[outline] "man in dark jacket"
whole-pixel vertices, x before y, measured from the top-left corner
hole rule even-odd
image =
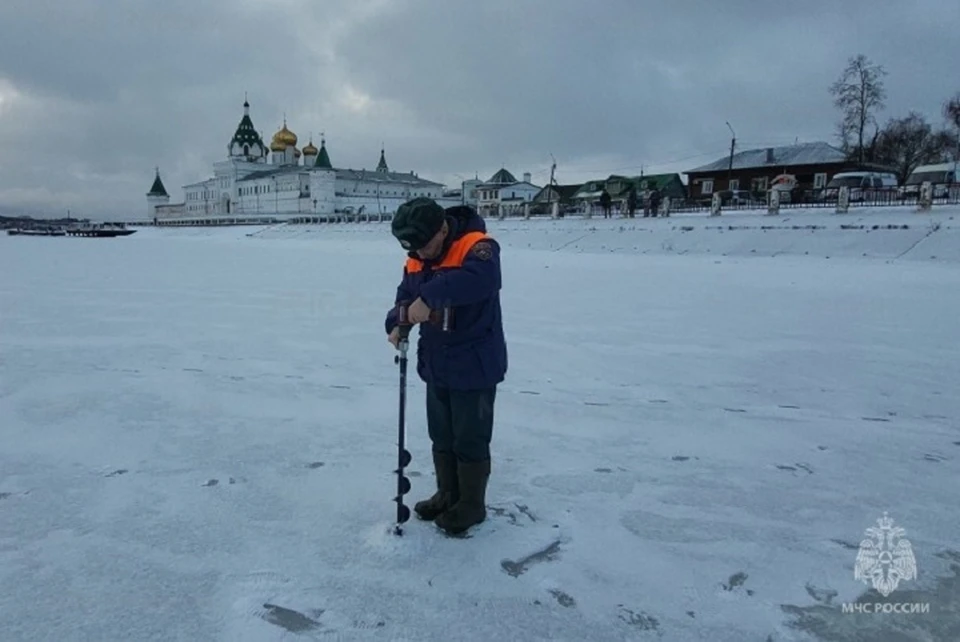
[[[426,385],[427,420],[437,482],[437,493],[413,507],[421,519],[431,520],[448,533],[457,534],[486,519],[485,496],[490,469],[494,403],[497,385],[504,380],[507,368],[507,352],[502,324],[499,294],[501,280],[499,244],[487,234],[484,220],[468,205],[445,209],[430,198],[416,198],[400,206],[393,220],[392,233],[409,253],[393,307],[386,316],[385,327],[390,342],[398,346],[398,309],[406,306],[408,322],[419,325],[417,372]],[[445,330],[442,320],[446,310],[450,322]]]

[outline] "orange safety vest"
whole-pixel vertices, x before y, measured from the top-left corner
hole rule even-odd
[[[473,246],[479,241],[489,237],[489,235],[483,232],[470,232],[451,244],[446,254],[441,262],[433,267],[434,270],[446,268],[454,268],[462,266],[463,262]],[[405,268],[408,273],[413,273],[420,272],[423,268],[424,264],[422,260],[412,257],[408,257]]]

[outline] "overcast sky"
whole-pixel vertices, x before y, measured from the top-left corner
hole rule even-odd
[[[941,102],[960,89],[960,3],[955,0],[878,1],[828,0],[771,4],[745,0],[646,2],[635,0],[137,0],[1,0],[0,5],[0,210],[77,214],[96,219],[141,215],[156,165],[175,203],[183,200],[181,185],[208,177],[235,130],[247,91],[253,122],[269,141],[285,116],[302,145],[323,131],[335,167],[374,168],[383,142],[390,167],[454,185],[477,174],[484,180],[503,165],[518,177],[528,170],[538,186],[546,183],[553,154],[561,184],[621,173],[683,171],[725,155],[730,145],[729,119],[743,148],[833,139],[836,114],[827,90],[852,54],[863,53],[887,68],[888,105],[881,120],[918,109],[939,125]]]

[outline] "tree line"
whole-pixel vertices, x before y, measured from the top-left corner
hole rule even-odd
[[[861,54],[851,58],[838,78],[829,88],[835,106],[841,113],[836,132],[841,148],[851,160],[861,165],[868,163],[884,165],[893,168],[902,184],[914,169],[922,165],[960,160],[960,91],[942,104],[943,127],[931,124],[922,113],[912,110],[905,116],[890,118],[881,128],[876,115],[885,109],[887,96],[884,81],[888,73],[883,67]]]

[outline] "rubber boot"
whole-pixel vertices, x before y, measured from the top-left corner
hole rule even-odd
[[[436,518],[436,525],[451,535],[459,535],[474,525],[483,522],[486,517],[485,500],[486,488],[490,473],[490,459],[480,462],[459,462],[458,467],[460,498],[456,504]]]
[[[428,521],[432,520],[455,504],[459,498],[459,485],[457,473],[457,458],[452,452],[439,452],[433,451],[433,458],[437,483],[437,490],[431,498],[416,503],[414,509],[420,519]]]

